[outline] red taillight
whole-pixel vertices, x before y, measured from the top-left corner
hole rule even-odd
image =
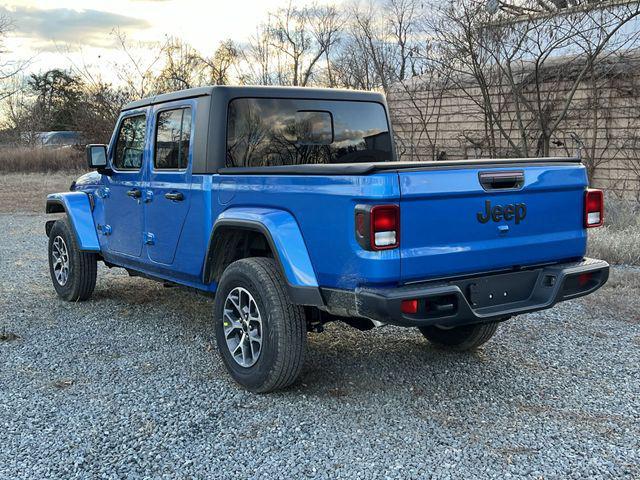
[[[418,309],[418,300],[416,299],[411,299],[409,300],[402,300],[401,305],[401,309],[402,313],[407,314],[413,314],[417,313]]]
[[[396,230],[397,226],[397,207],[393,206],[378,206],[372,208],[372,213],[374,229],[376,231],[385,231]]]
[[[373,250],[380,250],[397,248],[399,244],[399,207],[396,205],[379,205],[371,208],[371,230],[370,234],[371,246]]]
[[[584,224],[585,228],[590,228],[602,226],[604,219],[604,198],[602,190],[594,189],[587,189],[585,193],[584,214]]]
[[[360,205],[356,206],[355,223],[356,237],[360,245],[367,250],[380,250],[393,249],[399,247],[400,221],[400,211],[398,205]]]

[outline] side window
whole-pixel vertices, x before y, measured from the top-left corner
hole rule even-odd
[[[181,108],[181,109],[162,111],[158,114],[155,144],[155,150],[154,165],[156,169],[186,169],[188,165],[188,159],[191,131],[191,108]]]
[[[121,124],[117,139],[114,160],[114,165],[116,169],[125,170],[139,170],[142,164],[145,141],[146,123],[146,115],[137,115],[124,118]]]

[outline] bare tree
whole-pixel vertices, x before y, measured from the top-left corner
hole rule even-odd
[[[359,4],[354,5],[348,13],[350,19],[348,31],[348,44],[344,52],[338,60],[337,65],[342,86],[353,88],[381,88],[386,92],[395,79],[392,73],[393,44],[388,40],[389,28],[389,22],[372,1],[363,6]]]
[[[255,83],[269,85],[281,85],[304,86],[320,83],[331,85],[335,83],[332,68],[332,53],[340,39],[341,19],[338,11],[334,6],[314,5],[303,7],[296,7],[291,1],[286,7],[270,13],[267,21],[259,26],[242,52],[242,63],[246,72],[239,75],[242,83]],[[324,60],[324,69],[321,67]]]
[[[625,125],[620,122],[632,122],[637,113],[628,116],[624,114],[630,102],[635,103],[635,97],[640,90],[636,73],[640,65],[640,59],[636,52],[625,52],[624,55],[613,55],[597,64],[597,70],[591,70],[583,83],[582,95],[575,99],[557,136],[556,145],[565,147],[566,153],[570,153],[570,143],[578,147],[589,177],[593,179],[597,169],[619,156],[635,142],[629,143],[629,131],[635,131],[636,125]],[[624,132],[620,139],[620,131]]]
[[[383,16],[376,14],[379,12],[371,2],[365,9],[355,8],[352,13],[353,17],[353,31],[352,36],[362,56],[364,61],[368,62],[370,71],[374,72],[377,82],[382,89],[387,92],[391,84],[395,79],[392,71],[393,57],[393,46],[390,42],[386,40],[387,32],[387,25]]]
[[[0,128],[9,131],[14,142],[19,134],[16,126],[20,119],[20,114],[22,107],[26,101],[26,96],[25,91],[27,84],[25,80],[20,74],[30,63],[30,58],[20,61],[7,58],[7,51],[4,44],[4,39],[12,29],[13,25],[10,17],[5,14],[0,14],[0,103],[4,115],[0,117]]]
[[[341,40],[341,33],[344,26],[344,18],[334,6],[317,6],[311,9],[312,25],[311,30],[312,34],[315,39],[320,55],[324,57],[325,62],[326,82],[323,83],[329,87],[335,87],[335,81],[332,67],[334,50],[339,44]]]
[[[485,6],[488,12],[495,13],[499,11],[511,17],[511,19],[536,18],[561,14],[571,14],[589,10],[596,6],[615,6],[623,4],[632,3],[632,0],[487,0]]]
[[[417,0],[386,0],[378,1],[370,0],[363,4],[353,4],[347,8],[344,40],[339,53],[336,57],[334,68],[338,84],[348,88],[381,89],[387,93],[393,84],[424,72],[425,51],[430,43],[425,37],[423,29],[425,10],[424,3]]]
[[[636,201],[640,203],[640,134],[636,133],[636,131],[629,131],[627,135],[622,140],[623,147],[620,151],[623,153],[624,163],[629,175],[628,181],[633,185],[624,185],[622,189],[634,195]]]
[[[423,72],[418,71],[417,67],[418,61],[423,55],[420,45],[424,42],[418,37],[421,32],[423,16],[422,3],[415,0],[388,0],[389,17],[388,21],[391,29],[391,33],[396,45],[396,66],[395,68],[398,80],[403,81],[410,76],[415,76]]]
[[[226,85],[232,82],[232,69],[237,77],[239,76],[239,67],[238,63],[240,58],[240,53],[238,47],[232,40],[229,39],[222,42],[211,57],[201,57],[201,61],[205,63],[209,70],[208,79],[209,83],[215,85]]]
[[[122,54],[124,61],[116,63],[112,67],[118,78],[125,88],[130,91],[133,98],[142,98],[154,94],[156,87],[156,77],[157,71],[162,63],[162,60],[169,43],[168,38],[165,42],[159,43],[142,43],[130,42],[126,35],[118,29],[111,31]]]
[[[422,75],[399,82],[393,86],[388,95],[391,105],[391,116],[394,127],[394,133],[399,156],[404,160],[412,161],[429,160],[429,161],[446,159],[447,155],[446,149],[441,149],[439,144],[441,123],[443,110],[443,101],[449,93],[449,77],[441,74],[438,68],[431,66]]]
[[[436,20],[430,24],[438,49],[435,59],[444,71],[452,72],[452,80],[461,93],[482,111],[485,118],[485,136],[491,155],[506,154],[514,156],[549,155],[551,144],[566,118],[578,90],[588,78],[590,72],[601,72],[597,65],[610,56],[611,52],[626,48],[637,39],[638,31],[625,32],[623,28],[640,14],[640,6],[637,2],[611,5],[593,4],[590,8],[582,7],[580,13],[519,17],[514,20],[504,13],[495,18],[485,8],[485,2],[470,0],[451,0],[444,6],[435,4]]]
[[[621,98],[617,103],[619,108],[616,122],[619,129],[615,138],[616,149],[615,156],[618,161],[618,165],[625,170],[626,178],[617,179],[612,181],[620,183],[616,186],[618,190],[633,196],[637,202],[640,202],[640,78],[637,74],[640,63],[640,57],[636,57],[632,63],[632,68],[617,84],[616,92]],[[624,114],[620,116],[620,110],[624,110]]]
[[[240,76],[240,83],[246,84],[271,85],[275,83],[273,79],[273,63],[271,57],[271,51],[270,42],[266,30],[266,26],[263,24],[257,27],[255,34],[250,37],[247,45],[241,50],[242,64],[242,68]]]
[[[19,87],[16,83],[11,81],[28,63],[28,60],[22,61],[16,61],[8,59],[4,56],[7,52],[4,45],[4,39],[11,30],[13,25],[11,20],[7,14],[0,14],[0,101],[4,100],[17,92]]]
[[[295,7],[290,2],[286,8],[277,11],[271,15],[270,22],[267,30],[270,40],[270,45],[274,50],[279,60],[285,59],[287,74],[286,82],[294,86],[307,86],[315,73],[320,59],[324,56],[329,56],[331,48],[337,43],[339,26],[338,13],[334,7],[327,6]]]
[[[81,132],[83,139],[86,143],[108,143],[122,106],[131,100],[128,90],[100,81],[90,84],[85,83],[80,102],[80,107],[76,113],[74,130]]]
[[[190,45],[177,38],[169,38],[163,48],[160,62],[162,66],[153,83],[155,91],[160,93],[191,88],[202,85],[206,82],[206,70],[209,64],[204,61],[201,55]]]
[[[270,20],[267,31],[269,38],[269,44],[276,54],[279,61],[285,56],[287,65],[291,66],[284,72],[287,76],[285,83],[295,86],[304,85],[303,78],[306,74],[302,71],[310,72],[319,57],[317,53],[312,52],[313,46],[313,40],[308,25],[308,16],[305,10],[293,7],[291,1],[286,8],[277,11],[270,15]],[[315,59],[310,60],[305,66],[307,55],[312,55]]]
[[[350,30],[346,40],[339,53],[334,60],[332,66],[332,73],[335,87],[350,88],[364,90],[371,90],[379,88],[382,83],[370,58],[363,53],[366,46],[361,37],[354,35],[353,30]]]

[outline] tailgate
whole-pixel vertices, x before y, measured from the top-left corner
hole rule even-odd
[[[583,257],[586,249],[586,232],[583,226],[583,197],[587,182],[585,168],[580,164],[516,166],[496,168],[478,166],[464,168],[416,170],[399,170],[401,197],[400,243],[401,247],[401,275],[404,282],[471,273],[476,273]]]

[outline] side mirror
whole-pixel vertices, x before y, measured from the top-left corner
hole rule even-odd
[[[106,145],[100,144],[91,144],[86,146],[87,161],[89,168],[101,170],[106,168],[107,164],[107,149]]]

